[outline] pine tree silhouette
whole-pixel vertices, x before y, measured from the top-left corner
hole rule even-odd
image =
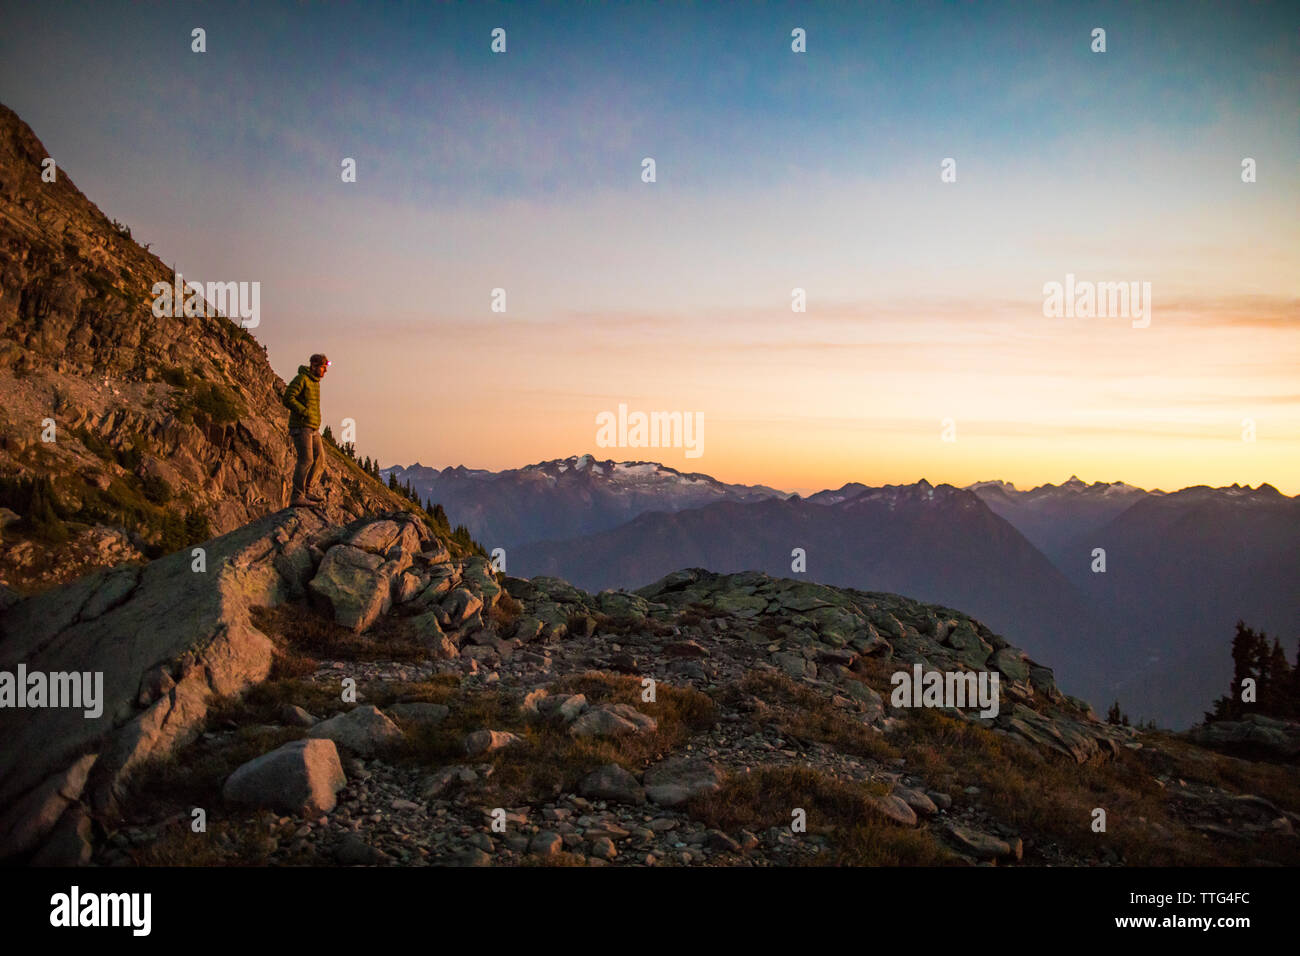
[[[1233,677],[1229,693],[1214,702],[1213,710],[1205,714],[1206,720],[1237,720],[1251,713],[1277,717],[1294,716],[1297,712],[1297,683],[1294,671],[1290,668],[1279,642],[1275,638],[1270,646],[1266,632],[1257,632],[1239,619],[1232,643]],[[1242,701],[1243,685],[1247,679],[1254,679],[1256,695],[1255,702]]]

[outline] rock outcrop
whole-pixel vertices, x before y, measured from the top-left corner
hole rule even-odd
[[[286,503],[294,458],[286,428],[288,413],[279,400],[285,386],[270,366],[265,348],[234,320],[217,315],[153,315],[153,284],[174,282],[173,269],[130,237],[129,229],[112,222],[59,170],[54,182],[42,182],[42,162],[50,155],[26,124],[0,104],[0,395],[0,478],[48,478],[70,541],[53,541],[5,521],[0,558],[0,581],[33,590],[238,528],[279,509]],[[330,520],[341,521],[411,505],[329,447],[320,486]]]
[[[87,716],[86,708],[0,709],[0,733],[7,742],[0,754],[0,805],[8,808],[0,818],[0,856],[24,852],[39,844],[72,804],[83,804],[95,814],[111,815],[134,768],[151,757],[167,754],[194,738],[212,699],[237,693],[267,678],[272,666],[274,642],[252,623],[251,609],[304,599],[340,549],[407,547],[406,562],[449,558],[447,548],[427,525],[403,513],[332,527],[313,509],[281,511],[203,544],[203,571],[189,553],[176,553],[145,565],[103,571],[12,605],[0,620],[0,670],[11,672],[102,674],[98,716]],[[365,755],[401,734],[391,720],[369,707],[315,725],[308,732]],[[444,563],[438,573],[459,574],[458,568]],[[380,578],[372,586],[391,587],[393,582]]]
[[[1279,760],[1294,760],[1300,756],[1300,723],[1250,713],[1237,722],[1227,720],[1198,725],[1189,732],[1189,737],[1201,745],[1244,755],[1260,755]]]

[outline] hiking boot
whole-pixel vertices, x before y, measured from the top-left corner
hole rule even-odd
[[[306,496],[299,494],[292,497],[289,507],[313,507],[315,503]]]

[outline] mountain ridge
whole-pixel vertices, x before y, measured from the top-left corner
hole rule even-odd
[[[265,347],[235,322],[217,315],[154,316],[150,298],[155,283],[172,284],[173,269],[132,239],[128,228],[109,220],[60,169],[52,183],[41,180],[42,162],[48,154],[36,135],[13,111],[0,104],[0,394],[0,505],[13,506],[0,514],[6,546],[0,556],[0,584],[24,590],[49,586],[95,569],[153,556],[237,527],[281,507],[288,493],[294,458],[287,431],[288,412],[279,401],[285,385],[270,367]],[[340,517],[413,506],[369,477],[337,449],[329,446],[319,488],[327,513]],[[17,507],[32,507],[32,480],[50,483],[34,493],[49,506],[40,516],[20,514]]]

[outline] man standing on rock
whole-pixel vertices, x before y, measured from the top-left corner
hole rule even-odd
[[[298,373],[286,388],[282,401],[290,410],[289,429],[297,455],[290,507],[310,507],[323,503],[324,499],[310,493],[310,488],[324,468],[324,452],[322,439],[319,430],[321,423],[319,400],[320,391],[319,384],[331,364],[324,354],[315,354],[310,357],[310,366],[299,366]]]

